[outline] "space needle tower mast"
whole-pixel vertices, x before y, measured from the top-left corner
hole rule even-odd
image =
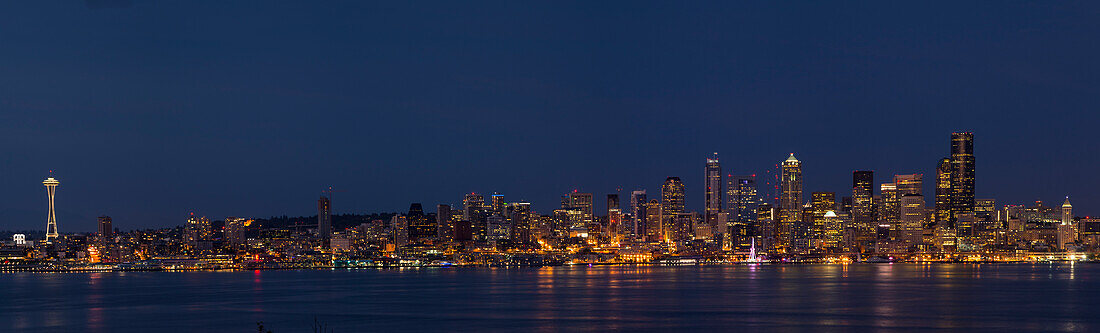
[[[59,185],[59,181],[53,177],[49,177],[43,181],[43,183],[47,190],[48,200],[48,209],[49,207],[46,234],[46,241],[49,242],[50,240],[58,238],[57,224],[55,210],[54,200],[57,186]]]

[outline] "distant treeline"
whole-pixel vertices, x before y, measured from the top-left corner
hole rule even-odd
[[[332,216],[332,227],[334,231],[353,227],[376,220],[388,221],[398,213],[374,213],[372,214],[341,214]],[[316,226],[317,222],[317,215],[307,216],[291,217],[285,216],[270,217],[265,219],[257,219],[253,222],[256,223],[262,228],[279,228],[292,227],[296,225],[305,225]]]

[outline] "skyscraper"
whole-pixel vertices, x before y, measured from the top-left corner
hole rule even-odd
[[[852,220],[857,233],[857,242],[864,245],[874,239],[874,235],[875,225],[874,221],[873,182],[873,171],[854,171],[853,176],[852,199]]]
[[[655,199],[651,199],[646,205],[645,213],[646,217],[645,222],[645,241],[650,242],[660,242],[664,240],[664,232],[662,222],[662,205]]]
[[[59,236],[58,231],[54,204],[55,200],[56,187],[59,185],[59,181],[53,177],[49,177],[43,181],[43,183],[47,190],[48,202],[48,211],[47,228],[45,238],[47,242],[58,237]]]
[[[718,217],[719,213],[722,212],[722,173],[717,151],[712,157],[706,159],[705,176],[705,212],[704,221],[713,228],[719,224]],[[721,223],[726,223],[726,221],[721,221]]]
[[[523,202],[509,204],[511,205],[511,234],[510,239],[516,242],[524,243],[531,242],[532,236],[532,231],[536,215],[534,217],[530,207],[530,203]]]
[[[579,193],[575,191],[562,196],[561,207],[563,209],[573,209],[578,210],[582,213],[582,218],[586,224],[593,222],[593,195],[590,193]]]
[[[936,170],[936,185],[934,203],[934,221],[937,225],[942,227],[953,226],[952,206],[951,202],[952,190],[952,160],[949,158],[942,158],[939,163]]]
[[[726,211],[730,222],[748,224],[752,224],[756,218],[756,208],[761,202],[758,196],[755,175],[728,175],[727,179],[726,198]]]
[[[803,186],[801,163],[792,153],[782,164],[780,183],[780,197],[779,201],[780,221],[777,232],[777,236],[781,247],[789,247],[796,236],[798,224],[800,223],[801,219],[803,204],[802,190]]]
[[[685,210],[685,189],[683,184],[679,177],[668,177],[662,186],[662,212],[663,216],[670,216],[676,214],[683,213]]]
[[[962,214],[972,212],[975,205],[975,158],[973,150],[973,134],[969,132],[956,132],[952,133],[951,150],[951,161],[952,165],[951,174],[951,204],[952,208],[951,213],[952,218],[956,218]]]
[[[900,197],[908,194],[922,194],[923,174],[909,174],[907,175],[895,175],[894,178],[895,186]]]
[[[436,214],[437,236],[444,241],[450,241],[453,237],[453,230],[454,226],[453,224],[451,206],[447,204],[438,204]]]
[[[318,199],[318,236],[324,239],[328,239],[332,233],[331,229],[332,223],[331,199],[323,195]]]
[[[492,213],[498,214],[502,214],[506,204],[505,199],[503,194],[495,193],[491,195],[491,209]]]
[[[880,199],[881,204],[878,205],[879,211],[878,217],[879,219],[879,227],[878,238],[886,240],[896,240],[898,229],[900,198],[895,183],[884,183],[880,185]]]
[[[647,196],[646,190],[636,190],[631,193],[631,213],[633,217],[633,223],[630,231],[635,240],[645,239],[646,212]]]
[[[910,249],[921,244],[922,242],[924,219],[926,215],[925,208],[925,202],[923,196],[919,194],[906,193],[902,195],[899,209],[900,217],[899,237],[906,250]]]
[[[98,236],[102,239],[105,240],[109,239],[113,237],[113,233],[112,220],[110,216],[99,216],[97,219],[97,225],[98,223],[97,232]]]
[[[812,220],[808,227],[810,233],[808,238],[815,240],[823,241],[825,237],[826,225],[825,217],[826,213],[832,212],[834,217],[836,217],[834,210],[836,209],[835,193],[831,192],[813,192],[811,196],[812,216]]]
[[[412,203],[410,206],[407,217],[409,240],[416,242],[422,241],[433,237],[436,233],[436,222],[425,214],[421,203]]]

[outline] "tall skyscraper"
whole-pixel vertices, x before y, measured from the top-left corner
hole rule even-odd
[[[97,233],[100,238],[104,240],[109,239],[113,237],[113,233],[112,220],[110,216],[99,216],[97,219],[98,228],[97,229]]]
[[[821,241],[825,239],[826,224],[825,217],[826,213],[832,212],[835,218],[836,201],[834,192],[813,192],[811,196],[812,216],[812,220],[808,227],[810,233],[807,238]]]
[[[902,195],[899,209],[900,219],[899,236],[906,249],[910,249],[921,244],[922,242],[924,219],[926,215],[924,199],[922,195],[908,193]]]
[[[59,184],[58,180],[52,177],[49,177],[43,181],[43,183],[47,190],[48,202],[48,211],[47,228],[45,238],[47,242],[48,242],[59,237],[58,231],[55,210],[55,197],[56,189]]]
[[[780,197],[779,201],[780,221],[777,232],[778,239],[781,247],[790,247],[792,242],[796,236],[798,226],[801,222],[802,211],[803,207],[803,185],[801,163],[792,153],[782,164],[781,170],[780,187]]]
[[[662,205],[656,199],[652,199],[646,204],[645,235],[645,240],[648,242],[660,242],[664,240],[664,233],[662,219]]]
[[[730,222],[746,224],[752,224],[756,219],[756,208],[761,202],[757,191],[755,175],[728,175],[726,187],[726,211]]]
[[[504,214],[504,209],[506,205],[505,199],[503,194],[495,193],[491,195],[491,209],[492,213],[497,214]]]
[[[897,236],[899,216],[900,197],[898,194],[895,183],[884,183],[880,185],[880,199],[881,204],[878,205],[879,211],[878,215],[879,219],[879,227],[878,238],[886,240],[895,240]]]
[[[951,194],[951,203],[952,207],[951,216],[955,218],[962,214],[969,213],[973,211],[975,204],[975,158],[973,148],[973,134],[969,132],[956,132],[952,133],[951,150],[951,161],[952,165],[951,182],[952,189]]]
[[[704,219],[708,225],[714,228],[720,223],[726,223],[726,221],[719,221],[718,217],[722,210],[722,172],[718,157],[718,153],[716,151],[712,157],[706,159],[705,174],[705,214]]]
[[[483,196],[475,193],[465,194],[463,216],[465,221],[468,221],[469,230],[473,241],[482,242],[487,240],[487,211]],[[458,234],[459,230],[456,229],[456,237],[461,235]]]
[[[874,199],[873,184],[874,180],[873,171],[854,171],[853,176],[852,199],[852,220],[857,233],[857,242],[861,244],[866,244],[874,239],[875,230],[874,215],[875,215],[873,197]]]
[[[451,206],[447,204],[438,204],[436,212],[436,222],[437,228],[436,233],[439,238],[444,241],[450,241],[453,237],[453,230],[454,226],[453,223]]]
[[[530,203],[525,202],[511,203],[511,234],[510,239],[516,242],[523,243],[531,242],[532,238],[532,231],[536,218],[530,208]]]
[[[636,190],[631,193],[631,213],[633,217],[633,223],[631,226],[631,232],[635,240],[645,239],[646,213],[647,195],[646,190]]]
[[[668,177],[662,186],[662,214],[665,216],[671,216],[675,214],[683,213],[685,210],[685,189],[683,184],[679,177]]]
[[[590,193],[579,193],[575,191],[562,196],[561,207],[563,209],[572,209],[579,210],[582,215],[582,219],[587,223],[591,223],[593,220],[593,195]]]
[[[936,170],[936,185],[934,203],[934,221],[938,226],[945,227],[953,227],[953,222],[951,198],[952,194],[952,160],[949,158],[943,158],[939,163]]]
[[[1067,196],[1061,208],[1061,224],[1065,225],[1069,225],[1073,223],[1073,219],[1072,206]]]
[[[328,239],[332,233],[331,226],[332,228],[332,221],[331,198],[321,195],[318,201],[318,236],[323,239]]]
[[[609,214],[612,209],[618,209],[620,208],[620,204],[619,195],[617,194],[608,194],[607,197],[607,210]]]
[[[618,243],[622,233],[622,212],[620,208],[619,198],[619,194],[608,194],[607,199],[607,224],[605,228],[604,233],[612,243]]]

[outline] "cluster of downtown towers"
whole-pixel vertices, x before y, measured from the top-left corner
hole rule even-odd
[[[779,165],[778,173],[765,179],[765,189],[759,189],[756,175],[724,175],[717,154],[705,161],[705,208],[702,214],[685,210],[685,187],[679,177],[668,177],[661,187],[660,200],[648,198],[645,190],[630,192],[628,208],[620,205],[619,194],[607,194],[607,209],[604,215],[593,214],[593,195],[589,193],[567,193],[561,197],[561,208],[548,215],[535,214],[527,202],[507,203],[502,194],[492,194],[487,202],[483,195],[471,192],[464,197],[462,208],[440,203],[434,216],[424,213],[421,204],[413,204],[408,214],[395,216],[387,224],[395,245],[438,241],[480,244],[503,242],[541,244],[552,247],[579,238],[591,245],[614,246],[681,246],[704,243],[727,250],[745,250],[751,247],[777,254],[824,251],[837,253],[863,251],[956,251],[961,240],[974,235],[981,222],[992,222],[993,203],[975,199],[975,163],[972,132],[958,132],[951,135],[950,155],[939,161],[936,171],[934,204],[930,209],[922,192],[923,174],[894,175],[891,181],[879,184],[879,194],[875,194],[874,171],[853,171],[851,195],[844,194],[838,202],[835,192],[812,192],[808,201],[804,193],[801,163],[793,154]],[[331,236],[331,200],[323,195],[318,202],[318,234]]]

